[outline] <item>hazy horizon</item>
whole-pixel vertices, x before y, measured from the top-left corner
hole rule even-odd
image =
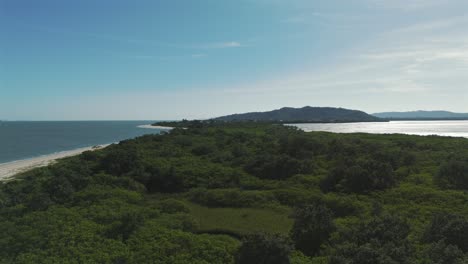
[[[296,0],[182,1],[109,1],[0,0],[0,120],[157,120],[202,119],[230,114],[257,111],[267,111],[283,107],[324,106],[360,110],[370,113],[395,111],[440,110],[468,113],[468,81],[468,2],[460,0],[393,0],[322,1]]]
[[[151,122],[178,121],[187,118],[173,119],[87,119],[49,119],[39,120],[29,119],[31,120],[25,119],[19,119],[15,120],[11,119],[1,119],[0,117],[0,121],[15,122],[69,122],[67,121],[73,122],[102,121],[102,122],[123,121],[146,121]],[[371,115],[375,114],[386,113],[406,113],[429,112],[448,112],[458,114],[466,114],[468,113],[463,113],[444,110],[438,109],[440,110],[419,110],[397,111],[380,112],[366,113]],[[264,110],[254,111],[252,112],[267,112],[280,109],[284,107],[290,107],[288,106],[279,107],[274,109],[268,109]],[[200,120],[204,120],[219,117],[223,115],[216,115],[204,118],[199,118]],[[246,112],[240,112],[236,113],[229,113],[225,115],[248,113]],[[298,108],[306,107],[305,105],[301,107],[295,107]],[[361,110],[359,109],[348,109],[351,110]],[[338,108],[343,108],[341,107],[335,107]]]

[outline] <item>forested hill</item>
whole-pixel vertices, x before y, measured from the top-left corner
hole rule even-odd
[[[405,120],[405,119],[409,120],[422,119],[435,120],[439,119],[445,120],[443,119],[460,120],[468,120],[468,113],[457,113],[446,111],[411,111],[407,112],[385,112],[372,114],[375,116],[381,118],[399,120]]]
[[[183,124],[187,129],[176,128],[162,135],[148,135],[115,144],[103,149],[64,159],[53,165],[24,173],[12,181],[0,183],[0,263],[94,263],[125,264],[157,263],[180,264],[387,264],[468,264],[468,140],[459,138],[427,137],[396,135],[309,133],[281,125],[254,122],[242,123],[195,123],[191,125]]]
[[[301,123],[312,122],[310,123],[319,122],[366,122],[381,121],[381,119],[361,111],[341,108],[323,107],[313,107],[308,106],[301,108],[292,108],[288,107],[266,112],[254,112],[229,115],[215,118],[214,120],[225,121],[262,121],[286,123]]]

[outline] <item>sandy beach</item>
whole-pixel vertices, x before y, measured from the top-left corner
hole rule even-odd
[[[17,174],[30,170],[34,168],[46,166],[50,164],[59,159],[72,156],[77,155],[90,150],[94,150],[97,148],[91,147],[85,147],[72,150],[54,153],[33,158],[27,159],[4,163],[0,163],[0,181],[6,180]],[[173,127],[156,126],[149,125],[141,125],[137,127],[151,129],[167,130],[171,130]],[[105,145],[100,145],[100,148],[104,148],[110,144]]]
[[[68,151],[58,152],[53,154],[40,156],[35,158],[21,160],[5,163],[0,163],[0,181],[6,180],[17,174],[30,170],[34,168],[46,166],[50,164],[59,159],[76,155],[80,154],[86,151],[92,150],[101,149],[108,146],[109,145],[100,145],[99,148],[93,147],[88,147],[76,149]]]
[[[149,124],[150,125],[141,125],[137,127],[141,128],[154,129],[169,130],[173,129],[173,127],[158,126],[154,126]]]

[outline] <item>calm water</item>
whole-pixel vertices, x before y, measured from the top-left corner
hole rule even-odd
[[[132,138],[146,134],[158,133],[161,131],[156,129],[138,128],[139,125],[149,124],[153,121],[81,121],[77,122],[73,121],[65,122],[0,122],[0,163],[29,158],[83,147],[116,142],[126,139]]]
[[[383,134],[392,134],[396,133],[403,134],[420,135],[424,136],[429,135],[433,135],[457,137],[464,137],[468,138],[468,121],[394,121],[390,122],[382,122],[360,123],[338,123],[302,124],[290,124],[300,128],[306,131],[322,131],[340,133],[355,133],[357,132]]]

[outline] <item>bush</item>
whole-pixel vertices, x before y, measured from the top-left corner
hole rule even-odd
[[[131,251],[133,252],[130,263],[202,263],[225,264],[234,263],[233,257],[237,244],[235,240],[231,238],[222,236],[197,235],[177,230],[171,230],[163,228],[157,223],[150,222],[133,234],[127,243]]]
[[[356,215],[363,211],[362,206],[354,197],[346,196],[340,196],[334,193],[328,193],[323,201],[326,205],[333,213],[334,217],[343,217],[352,215]]]
[[[440,213],[435,215],[426,230],[423,237],[423,241],[431,243],[432,242],[436,242],[443,241],[447,244],[456,246],[464,252],[468,252],[468,220],[463,217],[458,215]]]
[[[468,263],[468,258],[457,246],[445,244],[443,241],[438,241],[440,242],[433,243],[427,252],[428,255],[433,264],[463,264]]]
[[[410,228],[406,222],[397,217],[391,216],[373,218],[370,222],[360,224],[358,227],[351,230],[342,237],[343,241],[339,244],[335,246],[335,252],[330,261],[331,264],[378,264],[397,263],[406,264],[413,263],[412,259],[413,252],[408,239]]]
[[[156,167],[150,169],[150,174],[148,182],[146,184],[147,190],[152,193],[156,192],[167,193],[171,193],[180,192],[184,190],[184,185],[182,177],[176,173],[173,167],[171,167],[167,170],[161,170]]]
[[[309,205],[296,209],[294,213],[295,222],[291,231],[291,236],[297,249],[301,250],[306,255],[312,256],[318,253],[322,244],[328,240],[331,234],[335,229],[335,225],[334,225],[331,211],[324,205],[318,203],[316,204]]]
[[[438,174],[436,174],[435,179],[436,183],[440,186],[444,188],[461,189],[468,190],[468,162],[460,160],[451,160],[441,165]]]
[[[114,146],[114,148],[109,148],[107,155],[101,160],[101,165],[107,173],[115,175],[122,175],[128,173],[134,169],[138,167],[138,161],[139,161],[137,153],[136,148],[129,146],[121,142],[118,147]]]
[[[273,195],[269,193],[260,191],[245,191],[237,189],[217,189],[209,190],[201,188],[199,189],[193,189],[189,194],[190,200],[198,204],[204,205],[210,207],[249,207],[260,206],[275,199]]]
[[[296,174],[303,173],[307,173],[311,172],[311,168],[306,164],[297,159],[284,154],[280,155],[272,155],[262,154],[253,159],[250,163],[246,165],[245,170],[255,176],[264,179],[276,179],[276,180],[288,178]]]
[[[157,206],[158,209],[163,213],[173,214],[174,213],[188,213],[190,210],[184,203],[180,201],[175,199],[170,198],[160,202]]]
[[[236,259],[236,263],[241,264],[289,264],[290,262],[289,255],[293,248],[291,241],[287,238],[279,235],[261,234],[253,234],[246,237],[243,242],[237,253]]]
[[[337,165],[320,184],[323,191],[327,192],[332,191],[340,191],[350,193],[358,193],[363,194],[378,190],[383,190],[392,187],[396,184],[396,177],[393,168],[387,163],[373,160],[357,161],[354,165],[342,164]]]
[[[217,148],[213,145],[207,144],[202,144],[197,146],[192,149],[192,153],[199,156],[207,155],[215,151],[216,149]]]

